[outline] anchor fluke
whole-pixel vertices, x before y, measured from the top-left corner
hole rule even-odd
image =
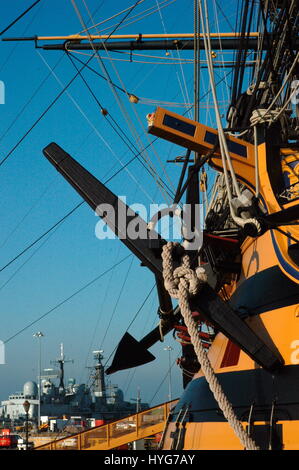
[[[126,332],[122,338],[118,346],[114,357],[111,366],[106,370],[106,374],[110,374],[114,373],[118,371],[127,369],[142,365],[155,360],[155,356],[149,352],[145,346],[140,342],[139,342],[132,336]]]

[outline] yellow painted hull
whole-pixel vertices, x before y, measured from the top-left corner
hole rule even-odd
[[[290,245],[295,245],[299,237],[298,225],[279,226],[280,231],[273,228],[256,238],[246,238],[241,247],[242,266],[240,275],[237,280],[228,287],[230,304],[267,345],[283,357],[284,363],[280,370],[270,373],[260,367],[244,352],[236,347],[221,333],[217,334],[209,351],[210,361],[226,395],[231,403],[239,420],[261,449],[274,449],[299,450],[299,270],[298,259],[291,255]],[[205,450],[240,450],[244,448],[230,426],[225,420],[210,391],[203,375],[199,370],[187,387],[174,411],[165,434],[164,449]],[[259,174],[261,189],[261,197],[266,213],[272,214],[297,204],[299,213],[298,199],[281,206],[274,194],[267,170],[266,147],[263,143],[259,148]],[[239,177],[251,189],[252,174],[247,175],[243,172]],[[293,246],[297,254],[299,246]]]
[[[187,423],[184,444],[184,450],[244,450],[244,448],[228,423],[216,422],[211,423]],[[298,442],[299,428],[299,420],[295,421],[278,421],[276,425],[282,425],[283,431],[283,441],[282,450],[298,450],[299,446]],[[164,450],[170,450],[172,445],[172,439],[166,439],[165,441]],[[254,423],[256,426],[269,424],[267,421]],[[248,423],[244,421],[243,426],[247,427]],[[173,425],[168,428],[170,429],[175,429]]]

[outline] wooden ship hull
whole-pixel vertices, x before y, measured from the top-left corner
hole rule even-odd
[[[236,51],[235,78],[227,122],[228,128],[223,129],[219,112],[216,129],[200,124],[196,110],[193,120],[159,107],[148,118],[148,130],[150,134],[185,148],[186,156],[176,162],[183,163],[182,173],[174,199],[176,205],[186,190],[186,202],[195,210],[199,200],[199,190],[204,191],[204,164],[208,164],[219,174],[214,185],[215,191],[205,215],[202,246],[195,254],[193,268],[205,268],[208,281],[197,294],[190,298],[190,308],[215,375],[241,426],[259,449],[286,450],[299,449],[299,225],[299,168],[298,103],[294,114],[291,108],[291,82],[298,77],[298,7],[295,2],[259,2],[259,26],[264,32],[250,31],[249,9],[254,3],[246,0],[242,3],[244,16],[240,33],[217,35],[204,30],[208,23],[201,17],[202,30],[197,29],[191,36],[179,35],[174,38],[161,35],[105,36],[34,37],[34,41],[65,41],[59,44],[42,44],[43,50],[93,50],[94,56],[101,50],[164,50],[196,48],[193,62],[199,61],[199,51],[205,48],[210,77],[210,84],[213,91],[212,58],[218,48]],[[155,359],[148,349],[160,340],[162,336],[174,330],[182,344],[182,357],[179,362],[183,376],[184,390],[178,403],[170,413],[161,443],[162,450],[242,450],[244,446],[225,416],[207,381],[184,320],[180,305],[173,309],[171,295],[166,286],[162,258],[163,249],[167,242],[155,230],[154,225],[145,221],[58,145],[52,142],[43,150],[45,157],[95,211],[101,204],[110,204],[117,211],[125,210],[128,219],[118,226],[106,211],[96,211],[106,224],[155,276],[159,301],[160,325],[138,342],[127,333],[121,340],[108,373],[139,366]],[[253,81],[243,86],[247,56],[250,50],[260,61]],[[132,219],[148,235],[144,238],[122,236]],[[195,11],[198,23],[203,8],[207,12],[207,4],[204,0]],[[174,268],[180,265],[179,249],[174,260]],[[130,94],[129,101],[138,104],[138,98]],[[189,165],[191,151],[194,155],[193,165]],[[215,114],[217,119],[217,100],[214,96]],[[109,113],[101,107],[102,115]]]
[[[298,195],[299,153],[297,148],[284,148],[275,143],[275,134],[267,134],[261,130],[257,147],[258,155],[258,176],[260,192],[259,197],[262,212],[269,223],[264,229],[264,233],[257,237],[243,237],[235,261],[240,260],[240,269],[238,274],[229,273],[217,286],[218,293],[257,335],[280,359],[280,365],[268,371],[247,355],[242,348],[222,333],[216,334],[208,353],[211,364],[220,383],[240,422],[260,449],[292,450],[299,448],[298,436],[299,426],[299,403],[297,395],[297,387],[299,376],[299,243],[299,210]],[[223,415],[200,368],[187,386],[171,415],[163,443],[163,449],[208,450],[240,450],[244,447]],[[238,155],[232,155],[232,160],[239,182],[252,192],[254,187],[255,169],[252,152],[244,163]],[[223,170],[220,159],[216,154],[211,163],[219,171]],[[273,162],[273,155],[277,160],[275,171],[268,171],[269,162]],[[292,188],[292,193],[286,201],[283,196],[286,188]]]

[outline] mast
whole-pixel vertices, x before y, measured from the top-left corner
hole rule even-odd
[[[59,389],[61,393],[64,392],[65,388],[64,381],[64,364],[69,362],[73,363],[75,361],[71,360],[66,360],[65,358],[64,351],[64,347],[62,342],[60,345],[60,356],[57,360],[53,361],[51,361],[51,363],[59,365],[60,372],[59,377],[60,378],[59,385]]]
[[[92,378],[94,379],[94,391],[96,411],[102,408],[103,405],[106,405],[106,388],[104,372],[104,367],[102,363],[103,358],[104,358],[103,354],[103,350],[97,350],[93,351],[93,355],[96,362],[94,368],[95,372]]]

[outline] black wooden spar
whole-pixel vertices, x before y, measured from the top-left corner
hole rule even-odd
[[[145,265],[156,275],[160,275],[162,267],[162,262],[160,254],[162,245],[165,242],[158,233],[154,230],[149,229],[147,223],[137,214],[103,184],[99,181],[60,147],[55,143],[51,143],[42,151],[46,157],[91,207],[105,222],[108,226],[121,240],[141,261]],[[147,234],[147,238],[135,237],[134,228],[143,234]],[[108,210],[109,205],[113,211]]]
[[[19,41],[34,41],[37,47],[46,50],[97,50],[118,51],[125,50],[129,51],[138,50],[194,50],[194,38],[187,39],[179,37],[175,39],[162,39],[156,40],[144,38],[146,35],[134,35],[134,39],[128,40],[117,40],[110,38],[110,40],[97,40],[93,39],[88,43],[86,38],[67,37],[69,36],[64,37],[63,42],[57,43],[49,43],[45,44],[44,41],[56,38],[38,36],[24,37],[7,37],[2,39],[2,41],[10,42]],[[211,48],[214,50],[238,50],[240,46],[240,37],[221,37],[219,38],[211,38]],[[267,50],[271,49],[271,42],[273,38],[270,33],[267,41],[260,42],[259,37],[249,37],[246,41],[246,46],[248,50]],[[205,50],[204,41],[201,37],[198,42],[198,49]],[[294,49],[298,49],[299,41],[297,37],[293,42]]]
[[[115,210],[116,217],[112,221],[109,212],[97,209],[97,213],[117,235],[128,234],[126,238],[121,237],[121,241],[152,271],[159,280],[163,280],[161,256],[161,248],[165,241],[154,230],[149,230],[145,221],[122,202],[119,198],[60,147],[55,143],[51,143],[42,151],[46,157],[92,208],[94,211],[102,204],[110,204]],[[229,305],[221,299],[209,285],[205,284],[199,294],[191,299],[191,307],[193,311],[199,312],[220,331],[235,343],[257,363],[266,369],[271,371],[283,364],[283,359],[275,347],[269,348]],[[110,372],[132,367],[154,359],[154,357],[146,350],[160,339],[159,330],[156,328],[139,342],[139,345],[144,352],[144,361],[138,358],[136,365],[136,356],[140,354],[140,350],[131,351],[130,358],[128,354],[125,361],[118,362],[116,353]],[[143,233],[147,232],[148,237],[144,239],[138,238],[130,238],[130,233],[127,233],[127,229],[132,220],[143,228]],[[161,282],[159,282],[160,294],[164,300],[164,307],[172,303]],[[163,333],[165,334],[173,328],[175,315],[170,315],[171,320]],[[127,213],[127,218],[118,220],[120,212]],[[176,309],[175,314],[180,313]]]
[[[71,40],[63,44],[43,44],[39,46],[45,50],[107,50],[111,51],[126,50],[179,50],[194,50],[194,40],[184,39],[166,40],[168,39],[158,40],[144,40],[140,39],[128,41],[94,41],[90,43]],[[236,50],[239,46],[239,39],[233,38],[228,39],[211,39],[211,46],[213,50]],[[248,49],[257,50],[259,42],[257,38],[250,38],[249,40]],[[199,40],[199,49],[204,50],[204,44],[203,40]]]

